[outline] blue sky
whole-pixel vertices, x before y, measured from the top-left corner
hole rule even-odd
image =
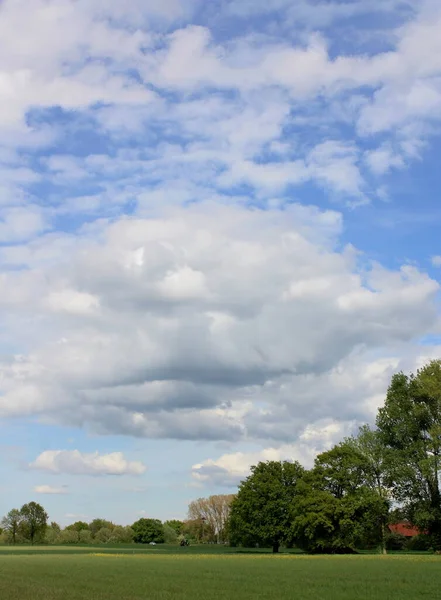
[[[441,9],[437,1],[214,0],[127,0],[3,0],[0,4],[0,266],[1,270],[0,407],[0,513],[37,498],[60,524],[101,516],[126,524],[144,515],[162,518],[185,517],[187,505],[195,497],[231,491],[257,460],[294,458],[310,466],[316,454],[373,419],[394,371],[414,369],[440,354],[439,281],[441,265],[440,222]]]

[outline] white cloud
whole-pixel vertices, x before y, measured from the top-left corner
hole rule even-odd
[[[68,493],[68,489],[67,486],[57,487],[56,487],[49,485],[38,485],[34,487],[34,492],[38,494],[51,495],[63,495]]]
[[[344,421],[371,418],[367,380],[362,395],[356,386],[382,354],[393,357],[436,326],[438,284],[416,268],[406,265],[394,271],[360,257],[352,247],[338,248],[342,221],[338,213],[297,206],[265,211],[208,204],[164,211],[163,217],[122,219],[101,228],[99,243],[84,237],[68,256],[48,265],[6,274],[4,284],[15,290],[15,296],[7,301],[11,338],[20,339],[25,316],[31,315],[33,325],[25,330],[29,352],[1,363],[2,393],[0,411],[3,416],[34,416],[41,419],[92,428],[96,432],[180,439],[292,439],[311,419],[338,418]],[[380,380],[376,393],[384,393],[386,378]],[[351,372],[351,394],[343,376]]]
[[[37,233],[41,233],[48,227],[41,208],[28,206],[29,207],[17,207],[3,208],[0,220],[0,243],[15,242],[26,240],[32,237]]]
[[[351,433],[354,428],[354,423],[337,422],[332,420],[327,420],[308,425],[300,434],[296,443],[275,447],[271,447],[252,452],[236,452],[223,455],[217,459],[208,459],[192,466],[192,475],[195,481],[203,485],[235,486],[250,474],[250,467],[262,461],[297,461],[306,467],[311,467],[316,455],[320,452],[330,448],[334,444],[338,442],[345,436]]]
[[[376,149],[365,153],[365,160],[370,169],[376,175],[383,175],[393,168],[403,168],[405,165],[403,158],[400,154],[393,151],[390,145],[384,144]]]
[[[88,428],[99,433],[178,439],[242,441],[269,449],[205,462],[196,470],[201,477],[217,467],[226,479],[241,473],[260,456],[298,456],[310,460],[319,444],[305,436],[309,428],[371,419],[394,370],[414,367],[422,353],[414,341],[438,328],[437,283],[415,267],[386,268],[343,244],[343,216],[335,211],[293,204],[295,198],[314,197],[305,184],[321,188],[317,201],[338,199],[351,206],[367,202],[373,194],[368,184],[418,159],[440,120],[440,11],[436,1],[422,11],[419,3],[379,2],[290,2],[283,0],[218,3],[219,19],[211,20],[208,8],[198,1],[108,0],[34,0],[6,0],[0,6],[0,201],[2,208],[0,238],[2,333],[11,352],[0,364],[0,416],[30,418]],[[117,454],[101,456],[61,452],[36,459],[53,471],[106,472],[142,469]],[[386,12],[388,25],[365,32],[370,42],[354,37],[349,17]],[[216,30],[216,22],[229,24],[233,15],[247,18],[247,34],[230,37]],[[201,11],[194,26],[188,19],[197,4]],[[344,52],[333,42],[344,34]],[[265,14],[260,24],[247,15]],[[379,34],[382,50],[370,43]],[[270,16],[279,9],[279,26]]]
[[[145,465],[138,461],[128,461],[121,452],[117,452],[101,455],[97,452],[93,453],[82,453],[77,450],[57,450],[53,451],[45,451],[39,455],[36,459],[30,466],[31,468],[59,474],[82,475],[140,475],[146,471]]]
[[[439,255],[435,255],[437,256],[433,256],[431,260],[433,266],[437,267],[441,267],[441,256]]]

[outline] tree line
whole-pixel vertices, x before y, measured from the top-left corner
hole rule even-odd
[[[31,502],[18,509],[13,509],[1,520],[0,537],[0,543],[9,544],[91,544],[95,543],[100,544],[107,543],[111,544],[150,543],[174,543],[185,530],[185,523],[177,520],[171,520],[164,523],[157,519],[149,518],[141,518],[130,526],[122,526],[101,518],[97,518],[88,523],[83,521],[78,521],[63,528],[56,522],[49,522],[45,509],[39,503]]]
[[[42,507],[34,502],[10,511],[1,522],[3,542],[14,543],[175,543],[186,540],[202,543],[228,543],[234,545],[271,547],[277,553],[282,545],[299,547],[309,552],[353,552],[361,548],[379,547],[382,551],[403,546],[404,540],[389,531],[389,524],[405,520],[417,527],[421,534],[411,542],[421,549],[432,548],[441,553],[441,504],[440,481],[441,429],[441,361],[432,361],[414,374],[399,373],[393,376],[383,405],[378,411],[375,427],[363,426],[356,435],[345,439],[331,449],[318,455],[311,469],[306,469],[297,462],[275,461],[262,462],[252,467],[250,475],[241,483],[236,495],[220,495],[197,499],[189,504],[187,521],[170,520],[164,523],[155,519],[142,518],[129,527],[122,527],[102,519],[96,519],[90,523],[80,521],[62,529],[55,523],[48,523],[48,516]]]
[[[419,528],[421,545],[441,552],[441,505],[440,482],[441,430],[441,361],[435,360],[411,375],[400,373],[393,376],[383,405],[378,411],[375,427],[363,426],[358,433],[317,456],[313,468],[308,470],[296,462],[265,462],[252,467],[250,476],[240,484],[238,492],[231,506],[229,521],[229,537],[232,544],[254,545],[258,544],[271,546],[276,553],[282,544],[298,546],[309,552],[352,552],[359,548],[379,546],[384,553],[394,537],[389,531],[389,523],[405,520]]]

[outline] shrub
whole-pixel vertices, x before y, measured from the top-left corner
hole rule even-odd
[[[103,527],[96,533],[95,537],[95,541],[99,543],[107,543],[111,540],[112,536],[112,532],[109,528]]]
[[[432,546],[430,536],[424,534],[420,534],[409,539],[406,543],[406,550],[413,551],[425,551],[430,550]]]
[[[84,530],[79,531],[79,543],[84,544],[91,544],[92,542],[92,535],[90,531],[91,530],[82,529]]]
[[[60,532],[57,538],[56,543],[61,544],[77,544],[79,540],[79,535],[77,531],[66,529],[64,529],[64,530]]]
[[[386,549],[388,550],[397,551],[404,550],[406,546],[407,541],[406,537],[398,533],[392,532],[386,535]]]

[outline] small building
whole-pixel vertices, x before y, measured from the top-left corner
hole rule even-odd
[[[393,533],[399,534],[404,536],[407,538],[411,538],[425,532],[420,531],[417,527],[413,526],[410,522],[406,521],[402,521],[397,523],[391,524],[389,526],[389,530]]]

